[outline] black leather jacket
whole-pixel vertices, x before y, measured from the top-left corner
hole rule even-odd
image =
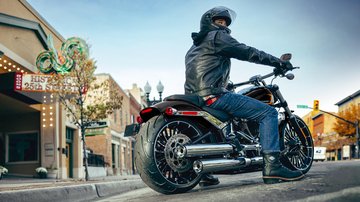
[[[230,36],[230,30],[223,27],[217,27],[219,28],[214,28],[203,35],[200,41],[195,37],[193,35],[194,45],[190,48],[185,57],[186,69],[185,94],[196,94],[200,96],[215,95],[227,92],[226,87],[228,83],[231,63],[229,59],[234,58],[241,60],[275,67],[279,67],[281,64],[281,60],[271,55],[257,49],[238,42],[238,41]]]

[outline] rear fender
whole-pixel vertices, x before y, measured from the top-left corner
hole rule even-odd
[[[136,123],[129,125],[126,126],[124,136],[126,137],[130,136],[134,136],[139,132],[141,123],[145,123],[153,117],[158,116],[164,113],[167,107],[173,107],[177,109],[184,110],[198,111],[202,111],[202,109],[196,106],[183,101],[164,101],[149,107],[148,107],[140,111],[140,117],[141,119],[139,123]]]
[[[144,122],[148,121],[152,117],[157,115],[164,114],[168,117],[172,117],[181,116],[186,117],[189,119],[193,119],[199,123],[202,123],[206,127],[210,127],[214,126],[218,129],[222,130],[228,123],[226,121],[222,121],[212,115],[208,112],[195,105],[182,101],[167,101],[160,103],[149,108],[145,109],[140,112],[140,115],[143,121]],[[169,110],[171,111],[167,111],[168,108],[173,108]]]
[[[171,107],[173,107],[179,110],[187,110],[202,111],[202,109],[196,106],[183,101],[164,101],[144,109],[140,112],[140,116],[143,122],[147,122],[150,119],[155,116],[157,116],[165,112],[166,108]]]

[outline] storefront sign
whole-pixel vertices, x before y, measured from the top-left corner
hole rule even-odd
[[[75,83],[71,77],[67,78],[62,86],[58,86],[52,85],[49,81],[52,76],[53,75],[35,74],[28,74],[16,73],[15,78],[14,86],[15,90],[23,91],[36,92],[55,92],[60,90],[66,91],[70,93],[74,93],[78,92],[77,89],[78,89]]]
[[[54,145],[51,143],[45,143],[44,147],[45,151],[45,155],[46,157],[50,157],[54,156]]]
[[[106,127],[108,126],[106,121],[93,121],[95,122],[90,122],[88,126],[86,127],[90,129],[91,128],[101,128]]]

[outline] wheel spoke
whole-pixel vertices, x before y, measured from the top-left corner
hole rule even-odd
[[[301,119],[297,117],[297,122],[304,134],[300,134],[298,135],[294,128],[293,128],[289,122],[285,123],[282,133],[282,135],[287,152],[286,153],[287,161],[286,161],[289,167],[293,167],[296,169],[304,170],[307,172],[312,163],[313,156],[313,147],[312,138],[310,133],[305,123]]]
[[[158,168],[161,173],[165,179],[172,183],[179,184],[185,184],[192,183],[193,180],[198,179],[199,175],[196,174],[192,169],[192,161],[185,159],[179,159],[175,154],[175,150],[177,147],[185,144],[197,137],[201,136],[200,132],[196,129],[190,124],[184,121],[174,121],[168,123],[159,131],[154,143],[154,149],[155,161]]]

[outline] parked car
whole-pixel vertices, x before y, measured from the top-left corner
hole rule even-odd
[[[325,161],[326,159],[326,147],[314,147],[314,161]]]

